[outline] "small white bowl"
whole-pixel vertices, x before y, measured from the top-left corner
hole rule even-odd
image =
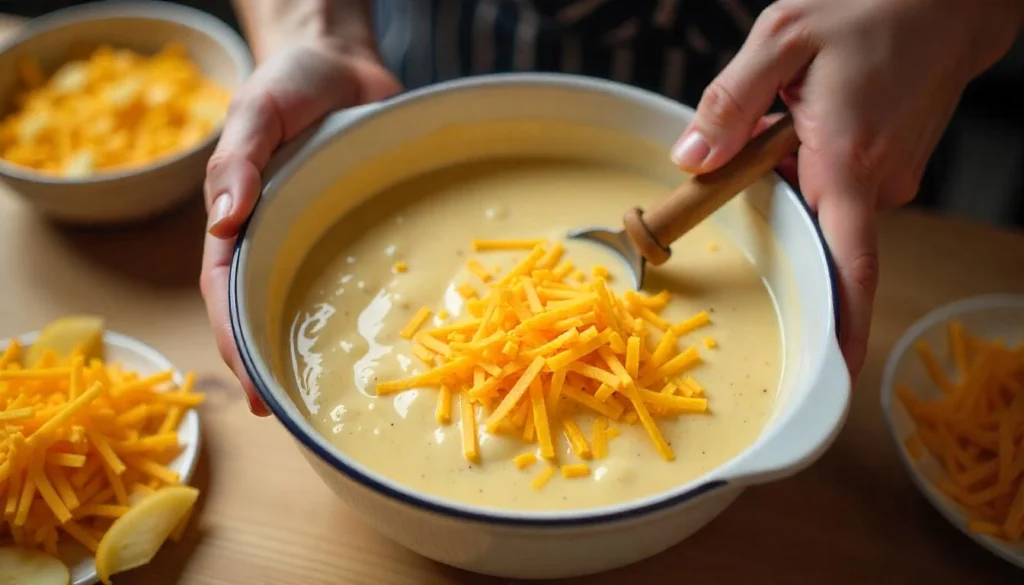
[[[173,380],[176,384],[182,384],[184,380],[183,376],[166,357],[151,347],[136,339],[123,334],[107,331],[104,335],[106,361],[119,363],[126,369],[139,372],[143,376],[170,370],[175,372]],[[198,461],[200,449],[200,427],[198,413],[193,409],[186,413],[178,429],[178,441],[185,448],[180,455],[169,464],[168,468],[179,474],[182,484],[188,484],[193,475]],[[92,555],[78,544],[64,537],[59,550],[61,559],[69,567],[71,575],[71,585],[91,585],[99,581]],[[38,336],[38,332],[32,332],[16,337],[23,346],[31,345]],[[4,347],[9,343],[10,339],[0,340],[0,347]]]
[[[930,345],[940,365],[952,374],[954,367],[948,351],[947,325],[952,320],[959,320],[967,331],[984,339],[1002,339],[1009,345],[1021,342],[1024,337],[1024,295],[995,295],[970,298],[941,307],[926,315],[909,328],[897,342],[888,359],[883,375],[881,397],[884,417],[903,461],[916,485],[928,500],[944,517],[978,544],[1016,566],[1024,568],[1024,541],[1011,543],[986,535],[981,535],[967,531],[968,519],[960,505],[935,487],[946,475],[941,465],[926,451],[918,462],[906,450],[905,439],[917,432],[916,423],[895,395],[895,386],[905,384],[921,398],[937,397],[941,391],[933,384],[914,350],[915,344],[921,339]]]
[[[243,39],[227,25],[215,17],[199,10],[165,2],[130,2],[108,1],[65,8],[27,22],[13,38],[0,46],[0,112],[5,114],[19,84],[17,61],[29,55],[37,60],[44,72],[52,72],[64,62],[69,47],[107,45],[152,54],[170,41],[182,44],[204,74],[233,92],[253,70],[252,58]],[[219,135],[219,129],[195,147],[139,167],[123,171],[101,172],[87,178],[66,178],[48,175],[0,160],[0,179],[43,214],[63,223],[86,224],[110,224],[141,220],[160,214],[199,194],[205,175],[205,168]]]

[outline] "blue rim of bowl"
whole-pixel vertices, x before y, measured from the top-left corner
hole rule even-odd
[[[256,369],[252,348],[242,332],[239,294],[241,250],[256,207],[242,226],[237,237],[230,267],[228,294],[229,318],[232,334],[244,368],[260,397],[274,416],[300,444],[328,465],[363,486],[406,505],[442,515],[487,524],[516,527],[579,527],[634,519],[674,507],[729,485],[725,480],[706,481],[684,492],[636,506],[625,505],[622,509],[569,518],[535,518],[504,515],[500,510],[485,512],[455,508],[420,497],[410,490],[402,491],[365,474],[329,452],[314,441],[287,413]],[[610,80],[597,80],[574,74],[497,73],[453,80],[402,93],[380,103],[384,104],[411,101],[442,91],[474,87],[491,79],[501,78],[512,84],[516,81],[543,85],[547,82],[575,83],[578,90],[585,85],[596,83],[623,87],[651,98],[675,102],[652,92]],[[781,181],[787,185],[814,228],[824,255],[829,275],[829,289],[837,337],[840,330],[840,316],[837,273],[833,257],[818,221],[800,190],[776,172]],[[325,143],[317,146],[317,150],[326,147]]]
[[[224,48],[230,57],[240,68],[239,86],[254,71],[254,62],[245,40],[226,23],[208,13],[188,6],[160,0],[106,0],[62,8],[25,22],[11,38],[0,44],[0,54],[9,52],[39,34],[88,21],[124,18],[147,19],[170,22],[190,28],[206,35]],[[169,166],[212,146],[219,138],[223,125],[215,128],[205,140],[188,149],[131,169],[98,173],[92,176],[72,179],[43,173],[0,159],[0,176],[38,183],[61,185],[95,184],[122,179]]]

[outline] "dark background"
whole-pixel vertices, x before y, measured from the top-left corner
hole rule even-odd
[[[1007,226],[1024,227],[1024,100],[1024,36],[1020,36],[1009,54],[995,66],[972,83],[968,88],[928,167],[917,199],[912,205],[930,208],[976,220]],[[0,0],[0,12],[25,16],[37,16],[78,2],[71,0]],[[201,9],[216,15],[238,30],[238,25],[229,0],[180,0],[176,3]]]

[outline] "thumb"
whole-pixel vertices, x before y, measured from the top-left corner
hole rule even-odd
[[[780,90],[790,84],[808,64],[814,55],[813,45],[801,36],[798,24],[777,15],[779,11],[769,9],[758,19],[742,48],[705,90],[698,105],[695,117],[671,151],[671,159],[686,172],[700,174],[715,170],[730,160],[746,144],[762,116],[766,113]]]
[[[354,73],[361,78],[362,86],[361,103],[376,102],[394,96],[402,91],[402,87],[398,80],[385,68],[381,64],[371,61],[360,60],[353,63]]]
[[[282,138],[282,121],[270,95],[264,92],[253,92],[239,96],[232,105],[219,142],[208,163],[204,192],[209,213],[208,231],[213,236],[225,239],[233,238],[249,215],[259,194],[261,186],[261,170]]]

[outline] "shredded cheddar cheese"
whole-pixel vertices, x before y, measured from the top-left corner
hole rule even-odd
[[[533,453],[524,453],[515,457],[513,461],[517,468],[521,470],[525,469],[531,466],[538,461],[537,456]]]
[[[592,442],[593,450],[593,457],[596,459],[602,459],[608,454],[608,419],[604,417],[600,417],[593,423],[593,438]]]
[[[14,110],[0,121],[0,156],[10,162],[51,174],[69,177],[89,176],[99,171],[136,167],[196,146],[217,130],[227,111],[230,98],[228,91],[203,76],[181,45],[170,44],[152,56],[141,55],[129,50],[100,47],[81,60],[69,59],[47,79],[34,59],[26,58],[18,65],[23,89],[13,100]]]
[[[468,283],[463,283],[457,287],[457,291],[461,297],[467,300],[472,299],[478,296],[476,289]]]
[[[705,311],[701,311],[701,312],[687,320],[677,325],[672,328],[673,332],[678,336],[684,335],[699,328],[710,324],[710,315]]]
[[[425,306],[400,333],[414,342],[413,353],[427,368],[405,379],[378,381],[375,392],[380,396],[415,388],[436,388],[439,392],[435,418],[442,424],[450,424],[453,396],[458,396],[463,453],[470,462],[480,462],[479,432],[517,436],[527,444],[537,444],[537,453],[550,467],[534,478],[534,488],[548,483],[555,465],[571,478],[590,474],[583,462],[607,456],[609,440],[619,433],[609,422],[638,425],[662,459],[672,461],[676,454],[659,429],[656,419],[708,412],[706,393],[687,373],[703,362],[696,345],[680,347],[680,339],[695,329],[712,324],[706,311],[677,324],[671,323],[660,314],[671,298],[666,290],[653,296],[631,291],[619,296],[608,285],[608,269],[596,266],[589,280],[562,257],[565,249],[559,244],[550,247],[533,240],[473,240],[474,251],[528,249],[528,254],[500,278],[476,258],[467,260],[466,267],[484,287],[481,293],[467,283],[458,287],[469,313],[464,321],[430,329],[421,329],[430,311]],[[563,440],[580,464],[558,463],[558,441]],[[514,460],[521,470],[535,462],[537,455],[526,452]],[[581,413],[596,417],[589,436],[581,426]]]
[[[511,240],[496,240],[476,239],[471,241],[473,252],[496,250],[513,250],[520,249],[529,250],[543,244],[545,240],[537,239]]]
[[[906,452],[915,461],[929,454],[941,465],[946,474],[936,487],[961,506],[969,518],[967,530],[1011,541],[1020,540],[1024,534],[1024,343],[1012,349],[1000,341],[983,341],[967,332],[959,322],[951,322],[948,327],[950,361],[954,366],[951,376],[926,343],[919,342],[915,349],[931,381],[941,391],[937,399],[922,399],[905,385],[896,386],[896,394],[917,424],[917,433],[903,439]]]
[[[531,480],[531,487],[536,490],[540,490],[550,481],[554,474],[554,468],[548,465]]]
[[[494,277],[477,259],[469,259],[466,263],[466,268],[472,273],[484,284],[488,283]]]
[[[0,357],[0,547],[5,543],[42,550],[53,554],[64,536],[94,552],[110,523],[125,513],[132,504],[131,494],[180,483],[179,475],[166,466],[181,452],[176,430],[184,413],[203,401],[204,396],[193,392],[194,376],[189,374],[180,388],[173,388],[170,371],[147,377],[94,358],[87,363],[80,351],[62,360],[47,349],[37,364],[25,364],[22,348],[13,341]]]
[[[573,464],[569,465],[564,465],[561,467],[561,471],[563,478],[570,479],[585,477],[590,474],[590,467],[586,464]]]
[[[412,339],[416,333],[431,316],[431,310],[426,307],[421,307],[414,315],[400,333],[401,336],[406,339]],[[428,345],[427,349],[431,349]]]

